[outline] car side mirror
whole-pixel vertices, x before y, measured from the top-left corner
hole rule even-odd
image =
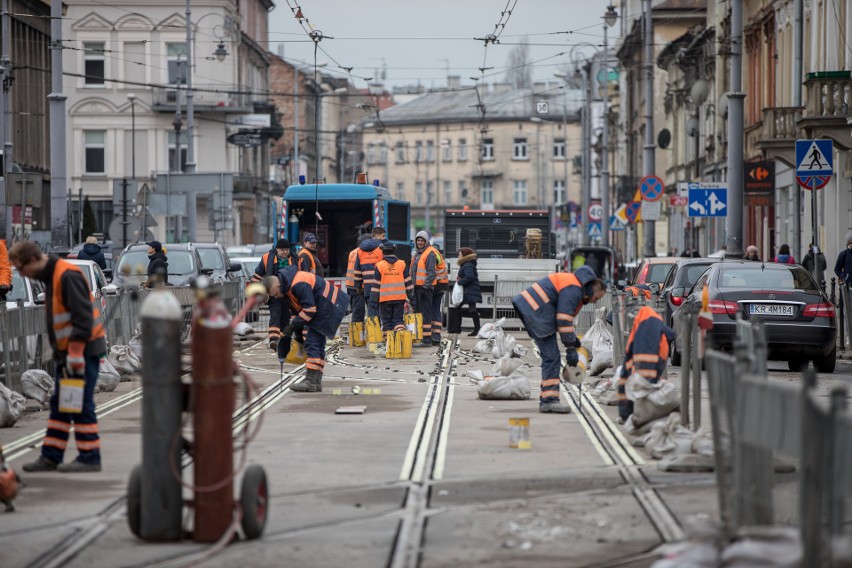
[[[242,270],[242,264],[238,262],[232,262],[227,270],[227,272],[238,272]]]
[[[35,304],[44,304],[46,300],[46,296],[44,292],[38,294],[35,300]]]
[[[211,268],[200,268],[198,273],[208,276],[212,275],[212,274],[214,270]]]
[[[103,287],[102,290],[103,294],[107,295],[111,295],[119,293],[118,292],[118,288],[117,286],[113,284],[109,284],[109,285]]]

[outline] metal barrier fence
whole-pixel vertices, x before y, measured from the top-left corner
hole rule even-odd
[[[852,438],[848,434],[852,425],[852,414],[848,412],[846,388],[832,390],[828,406],[816,394],[816,377],[813,371],[806,372],[801,387],[769,380],[766,371],[766,334],[760,325],[740,321],[733,356],[707,349],[706,358],[710,395],[720,516],[724,530],[730,536],[737,528],[749,525],[769,525],[775,521],[774,482],[774,453],[798,460],[800,470],[797,483],[799,508],[798,521],[804,553],[801,566],[831,566],[833,540],[845,533],[849,507],[848,487],[852,487]]]
[[[20,391],[20,379],[24,371],[32,369],[52,370],[52,353],[47,333],[47,324],[44,305],[26,306],[20,305],[12,309],[6,309],[5,303],[0,303],[0,375],[4,384],[13,390]],[[105,306],[101,313],[108,345],[126,345],[139,330],[139,311],[143,301],[151,291],[147,290],[124,290],[119,293],[104,297]],[[244,302],[243,287],[239,281],[212,284],[208,290],[221,295],[230,313],[234,314],[242,308]],[[165,287],[179,300],[183,313],[182,339],[186,340],[189,336],[192,308],[196,300],[196,291],[188,287]]]

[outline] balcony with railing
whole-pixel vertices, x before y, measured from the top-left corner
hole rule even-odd
[[[253,112],[252,97],[249,88],[239,85],[228,85],[219,83],[206,85],[193,85],[194,97],[194,111],[199,112],[212,111],[230,113],[249,113]],[[174,112],[179,98],[182,110],[186,108],[186,90],[174,87],[153,87],[153,110],[163,112]]]
[[[763,109],[763,119],[760,127],[755,133],[754,147],[762,152],[766,159],[778,159],[791,166],[795,166],[795,140],[803,137],[801,129],[797,124],[801,119],[803,112],[803,107],[772,107]]]
[[[839,146],[845,150],[852,149],[852,133],[847,122],[852,94],[852,78],[849,71],[833,71],[831,72],[808,73],[804,84],[807,95],[807,101],[804,114],[798,123],[798,127],[804,131],[805,138],[830,138]]]

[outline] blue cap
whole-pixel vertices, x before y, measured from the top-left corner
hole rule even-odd
[[[315,243],[318,241],[317,237],[313,233],[307,232],[309,233],[305,233],[303,237],[302,242]]]

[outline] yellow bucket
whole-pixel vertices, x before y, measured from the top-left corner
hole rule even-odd
[[[290,350],[284,362],[296,365],[300,365],[306,362],[307,358],[307,355],[303,344],[292,340]]]
[[[411,358],[413,340],[411,332],[406,330],[400,330],[396,331],[391,331],[387,333],[386,358]]]
[[[354,347],[362,347],[366,345],[365,336],[364,322],[351,322],[349,325],[349,344]]]
[[[419,341],[423,339],[423,322],[421,313],[404,314],[404,322],[408,330],[412,333],[413,339]]]
[[[384,338],[380,323],[379,318],[374,316],[366,319],[366,339],[367,343],[383,343]]]

